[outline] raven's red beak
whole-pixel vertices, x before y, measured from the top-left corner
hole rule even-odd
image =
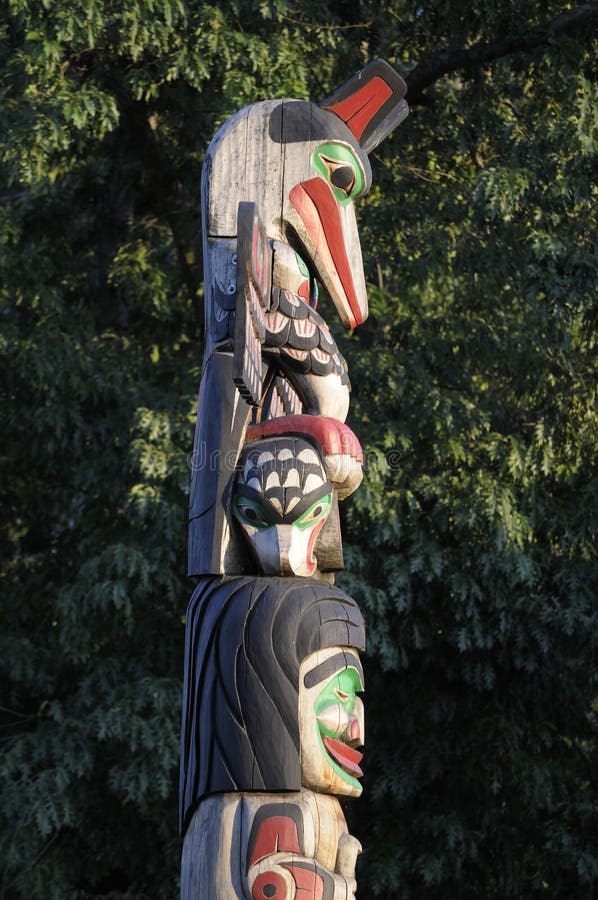
[[[306,244],[318,275],[328,291],[343,322],[351,328],[363,323],[367,317],[368,305],[360,246],[353,205],[339,206],[329,185],[319,176],[294,186],[290,192],[290,199],[302,222],[305,233],[300,235]]]

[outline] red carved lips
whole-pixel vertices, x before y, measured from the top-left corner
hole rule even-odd
[[[294,186],[290,192],[290,200],[302,219],[314,248],[332,285],[331,294],[335,300],[335,294],[343,308],[338,310],[351,328],[361,324],[365,319],[365,314],[355,288],[352,269],[348,257],[344,238],[342,222],[338,205],[330,188],[322,178],[316,177]]]
[[[363,754],[342,742],[323,735],[323,741],[327,750],[336,761],[346,772],[354,777],[361,777],[363,772],[358,763],[363,759]]]

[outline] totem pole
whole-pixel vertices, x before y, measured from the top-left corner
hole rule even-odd
[[[372,181],[368,155],[408,114],[405,83],[385,61],[375,60],[320,105],[296,100],[265,101],[242,109],[222,126],[208,148],[202,179],[205,293],[205,347],[192,466],[189,539],[189,575],[200,576],[187,613],[181,753],[180,811],[183,846],[181,892],[182,900],[351,900],[355,895],[355,864],[361,845],[348,831],[338,797],[359,797],[364,727],[360,652],[366,648],[363,620],[355,601],[333,585],[334,573],[343,567],[338,505],[361,484],[363,460],[360,443],[346,424],[350,387],[346,364],[317,308],[318,282],[325,287],[345,326],[356,327],[367,317],[367,297],[353,201],[366,193]]]

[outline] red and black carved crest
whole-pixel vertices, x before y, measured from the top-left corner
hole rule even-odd
[[[405,97],[407,86],[399,74],[384,60],[375,59],[322,103],[322,107],[334,113],[347,125],[362,148],[369,153],[378,146],[385,137],[405,119],[408,114],[408,106]]]

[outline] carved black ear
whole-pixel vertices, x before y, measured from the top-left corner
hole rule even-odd
[[[404,97],[407,91],[407,85],[398,73],[383,59],[375,59],[319,105],[336,114],[349,128],[363,149],[368,153],[375,149],[387,135],[408,116],[408,105]]]

